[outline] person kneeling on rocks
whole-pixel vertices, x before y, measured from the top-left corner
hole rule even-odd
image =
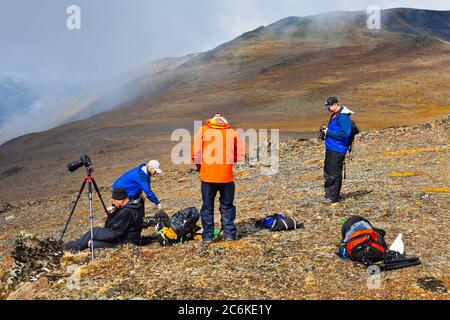
[[[123,244],[131,243],[137,245],[141,243],[141,234],[143,226],[142,202],[138,200],[132,201],[128,198],[128,194],[126,189],[120,187],[114,189],[112,193],[113,209],[106,220],[104,228],[93,228],[94,249],[105,248],[113,248]],[[90,248],[91,232],[89,231],[76,241],[70,242],[65,245],[65,249],[72,252],[78,252]]]

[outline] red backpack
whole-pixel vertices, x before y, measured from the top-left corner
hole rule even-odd
[[[346,243],[346,250],[352,260],[360,262],[367,265],[370,265],[377,262],[383,261],[387,248],[384,237],[387,233],[383,230],[374,228],[368,220],[358,216],[354,216],[349,219],[342,229],[343,239],[352,225],[358,222],[363,221],[367,222],[372,228],[370,229],[366,229],[354,232]]]

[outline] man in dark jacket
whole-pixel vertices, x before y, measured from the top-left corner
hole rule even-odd
[[[327,127],[322,128],[325,136],[326,152],[324,170],[325,186],[325,198],[324,203],[327,204],[339,203],[343,177],[342,173],[345,160],[350,144],[350,139],[352,131],[352,124],[351,115],[354,113],[346,107],[340,105],[338,99],[335,97],[331,97],[327,101],[324,107],[326,109],[331,113],[331,118]]]
[[[114,188],[112,195],[114,209],[107,218],[104,228],[94,228],[93,233],[94,245],[94,249],[105,248],[113,248],[119,245],[130,243],[139,245],[141,241],[141,235],[143,223],[142,204],[139,200],[130,201],[126,189],[122,188]],[[90,248],[91,242],[91,232],[89,231],[78,240],[66,244],[65,249],[72,252],[78,252]]]

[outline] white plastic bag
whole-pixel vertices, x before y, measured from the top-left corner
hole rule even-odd
[[[391,251],[399,252],[400,254],[404,254],[405,249],[404,247],[403,236],[401,232],[393,243],[390,248]]]

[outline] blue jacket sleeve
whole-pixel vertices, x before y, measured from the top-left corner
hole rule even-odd
[[[348,115],[344,114],[341,114],[338,119],[338,121],[340,129],[341,130],[337,131],[328,130],[327,135],[336,139],[345,139],[350,137],[352,129],[352,123],[351,119]]]
[[[141,175],[140,174],[139,181],[140,185],[142,190],[143,190],[149,200],[156,205],[159,205],[160,203],[160,202],[151,189],[149,184],[145,176]]]

